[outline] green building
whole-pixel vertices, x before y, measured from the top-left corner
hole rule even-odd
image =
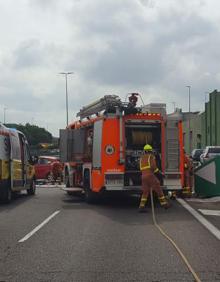
[[[209,102],[205,102],[205,111],[201,113],[198,112],[186,113],[183,112],[183,132],[184,144],[186,152],[189,153],[196,148],[204,148],[207,146],[213,146],[220,145],[220,92],[216,90],[209,94]],[[190,131],[189,129],[190,126]]]

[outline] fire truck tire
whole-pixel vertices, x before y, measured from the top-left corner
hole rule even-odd
[[[91,190],[90,185],[90,174],[89,170],[85,170],[84,175],[84,184],[85,196],[85,200],[88,204],[92,204],[97,202],[98,198],[98,197],[97,193],[95,193]]]
[[[0,198],[3,203],[5,204],[9,204],[11,202],[12,198],[12,193],[10,185],[10,180],[8,180],[8,184],[2,192],[0,196],[1,196]]]
[[[28,188],[27,190],[27,194],[30,195],[35,195],[36,191],[36,183],[34,179],[32,179],[30,186],[29,190]]]

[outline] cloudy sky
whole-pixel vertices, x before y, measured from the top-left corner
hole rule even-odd
[[[24,123],[29,122],[47,128],[53,135],[58,136],[58,130],[65,127],[66,122],[65,99],[65,79],[57,73],[64,71],[74,71],[73,75],[68,77],[69,101],[69,115],[71,120],[75,119],[76,112],[83,106],[97,98],[107,94],[118,94],[123,100],[128,92],[140,92],[146,104],[152,102],[166,102],[168,111],[174,108],[174,103],[185,111],[188,109],[188,90],[185,85],[191,85],[192,105],[192,110],[203,110],[206,92],[220,88],[220,0],[16,0],[0,0],[0,121],[4,120],[4,108],[6,122]]]

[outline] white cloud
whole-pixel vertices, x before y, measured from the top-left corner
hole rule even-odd
[[[146,103],[158,101],[168,103],[168,109],[173,108],[172,101],[187,111],[187,93],[186,85],[192,85],[192,110],[203,109],[203,97],[205,92],[220,88],[219,71],[219,30],[220,16],[218,12],[220,7],[219,0],[188,0],[182,1],[168,0],[164,1],[150,0],[92,0],[67,0],[63,1],[23,0],[17,2],[10,0],[6,1],[0,0],[0,47],[0,94],[2,106],[0,112],[6,105],[8,119],[12,122],[32,122],[47,127],[53,134],[58,135],[58,129],[65,126],[66,117],[65,108],[65,80],[58,73],[62,71],[74,71],[74,75],[68,78],[69,100],[69,110],[71,118],[83,106],[87,103],[106,94],[117,94],[124,98],[126,94],[133,91],[142,93]]]

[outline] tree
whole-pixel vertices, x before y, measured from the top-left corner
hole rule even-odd
[[[37,126],[38,125],[32,125],[28,123],[25,124],[27,125],[17,124],[6,124],[7,127],[11,128],[15,128],[25,134],[29,143],[31,146],[35,146],[39,144],[40,143],[52,143],[53,138],[52,134],[45,129]]]

